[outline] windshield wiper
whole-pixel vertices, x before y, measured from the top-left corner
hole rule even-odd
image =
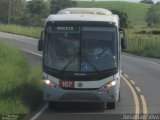
[[[64,72],[70,65],[71,64],[74,62],[77,57],[77,55],[78,57],[80,53],[76,53],[78,54],[74,54],[76,55],[72,58],[74,59],[72,59],[65,65],[61,71],[62,72]]]
[[[105,53],[109,48],[107,47],[105,48],[104,48],[102,52],[97,54],[96,56],[99,56]]]
[[[62,72],[64,72],[70,65],[71,64],[74,62],[78,55],[79,56],[80,56],[80,52],[76,54],[73,59],[72,59],[65,65],[61,71]],[[101,72],[93,65],[91,61],[89,61],[86,57],[82,56],[80,57],[82,57],[86,60],[97,73],[101,74]]]

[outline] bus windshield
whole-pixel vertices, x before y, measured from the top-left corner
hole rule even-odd
[[[47,34],[45,46],[44,57],[44,65],[52,69],[59,70],[57,71],[78,72],[96,72],[109,70],[118,67],[118,39],[116,27],[108,27],[86,26],[55,26],[48,26],[47,29]]]

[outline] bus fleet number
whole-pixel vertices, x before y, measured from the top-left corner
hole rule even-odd
[[[60,83],[60,87],[67,88],[74,88],[74,81],[62,81],[61,79]]]

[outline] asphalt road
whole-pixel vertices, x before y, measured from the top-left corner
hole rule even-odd
[[[72,120],[76,119],[77,120],[81,119],[92,120],[98,120],[115,119],[120,120],[118,119],[123,119],[127,118],[126,114],[149,114],[151,113],[156,114],[160,113],[160,60],[158,59],[145,58],[123,53],[122,58],[121,64],[122,70],[121,89],[120,87],[121,95],[121,101],[116,104],[116,110],[104,110],[104,104],[88,103],[87,104],[81,103],[58,104],[58,109],[48,109],[47,104],[34,113],[31,113],[27,119],[34,120],[61,120],[65,119],[66,120]],[[37,52],[37,39],[33,39],[33,38],[15,35],[0,32],[0,41],[4,42],[8,44],[14,45],[23,51],[28,61],[30,66],[35,66],[41,64],[41,52]],[[160,116],[148,116],[151,118],[155,117],[155,119],[160,119]]]
[[[152,63],[148,61],[145,59],[140,59],[133,57],[123,55],[122,62],[122,69],[129,77],[129,79],[133,80],[135,82],[135,86],[140,88],[140,90],[139,94],[143,94],[145,97],[147,103],[148,113],[160,113],[160,64]]]

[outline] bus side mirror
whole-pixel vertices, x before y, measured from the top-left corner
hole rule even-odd
[[[40,39],[38,43],[38,51],[42,51],[43,49],[43,40]]]
[[[120,28],[119,27],[119,31],[122,32],[123,36],[121,39],[121,47],[122,49],[126,49],[127,44],[126,43],[126,38],[124,29]]]
[[[41,31],[41,36],[39,41],[38,42],[38,51],[43,51],[43,38],[44,30]]]
[[[125,38],[121,38],[121,47],[122,49],[126,49],[126,38],[124,37]]]

